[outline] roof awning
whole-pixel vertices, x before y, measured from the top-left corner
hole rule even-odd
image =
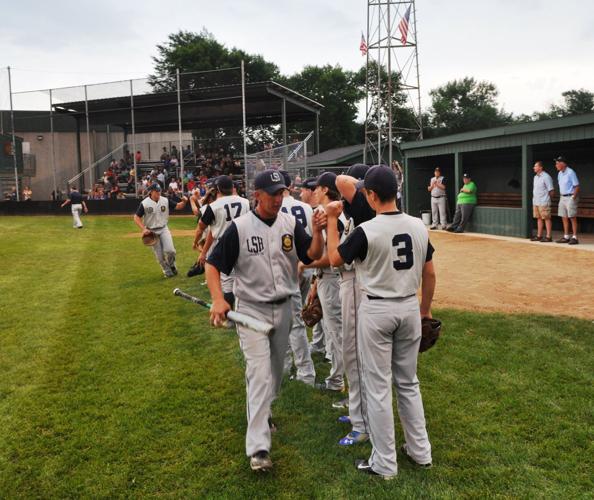
[[[188,90],[180,92],[181,104],[182,130],[235,126],[242,127],[242,109],[241,85],[235,84]],[[246,115],[247,125],[276,124],[282,121],[283,99],[285,104],[287,122],[301,122],[313,120],[324,106],[304,96],[273,81],[246,83]],[[178,107],[176,90],[151,94],[134,96],[133,101],[135,131],[139,133],[144,132],[169,131],[178,130]],[[129,96],[91,100],[87,102],[91,125],[115,125],[130,130],[132,126],[132,102]],[[85,117],[86,109],[85,100],[54,105],[55,112],[79,118]]]

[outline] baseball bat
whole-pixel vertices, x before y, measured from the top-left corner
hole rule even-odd
[[[227,318],[235,323],[260,333],[268,335],[273,334],[274,327],[267,323],[242,313],[234,311],[228,311]],[[203,307],[210,309],[211,304],[199,298],[184,292],[178,288],[174,288],[173,294]]]

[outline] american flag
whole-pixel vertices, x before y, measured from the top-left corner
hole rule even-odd
[[[362,55],[364,56],[366,55],[368,51],[368,47],[364,36],[362,32],[361,36],[360,49]]]
[[[399,28],[401,35],[401,41],[403,45],[406,45],[409,26],[409,21],[411,6],[410,4],[399,24]]]

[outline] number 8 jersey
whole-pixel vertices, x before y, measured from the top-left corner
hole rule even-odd
[[[400,212],[387,212],[379,215],[357,227],[353,232],[338,248],[340,255],[347,264],[357,261],[355,266],[358,282],[364,293],[370,296],[380,298],[402,298],[416,294],[421,282],[423,265],[432,259],[434,249],[429,241],[428,231],[421,220]]]
[[[204,224],[210,227],[214,240],[218,239],[230,225],[231,221],[250,211],[249,201],[237,195],[229,195],[220,197],[209,205],[206,209],[201,219]]]

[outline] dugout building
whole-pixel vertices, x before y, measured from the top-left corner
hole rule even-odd
[[[560,224],[560,219],[556,216],[559,193],[554,158],[561,155],[567,158],[568,165],[576,171],[580,184],[580,200],[578,213],[580,232],[594,232],[594,113],[495,128],[400,144],[404,157],[405,179],[405,205],[409,214],[419,216],[422,211],[430,209],[430,196],[427,189],[435,167],[439,166],[447,181],[447,195],[451,221],[455,209],[456,195],[462,185],[462,175],[467,171],[478,186],[478,202],[469,227],[470,231],[490,234],[523,237],[529,236],[535,223],[532,218],[533,165],[535,161],[541,160],[554,181],[556,193],[553,203],[554,224]]]

